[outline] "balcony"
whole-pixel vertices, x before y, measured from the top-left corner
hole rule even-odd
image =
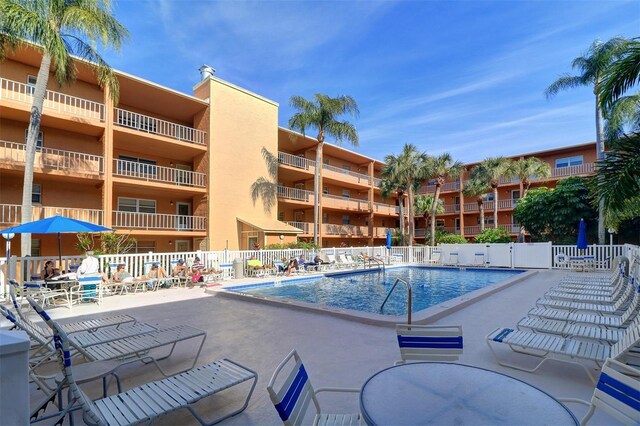
[[[376,238],[386,238],[388,228],[384,227],[374,227],[373,230],[373,237]]]
[[[180,141],[202,145],[206,145],[206,137],[207,133],[203,131],[163,120],[118,108],[114,108],[114,124],[147,133],[163,136]]]
[[[121,228],[141,230],[161,230],[184,231],[206,231],[206,217],[198,216],[175,215],[169,214],[160,214],[118,211],[113,211],[113,226],[117,228]]]
[[[104,104],[73,96],[49,90],[45,93],[44,110],[50,110],[79,117],[103,121],[105,116],[105,108]],[[34,87],[21,82],[0,78],[0,100],[4,99],[26,104],[31,105],[33,102]]]
[[[400,211],[400,210],[399,206],[376,202],[374,202],[373,205],[373,212],[377,214],[389,215],[396,216],[394,215],[399,215]]]
[[[156,182],[172,184],[180,186],[186,186],[203,188],[206,187],[206,175],[202,173],[178,169],[135,162],[126,160],[114,159],[114,176],[120,176],[152,182]]]
[[[460,205],[458,204],[451,204],[449,205],[444,205],[444,213],[459,213],[460,211]]]
[[[374,185],[375,187],[379,187],[381,183],[382,179],[380,178],[375,178],[374,176]]]
[[[289,225],[297,228],[303,231],[301,235],[309,235],[313,234],[313,223],[304,222],[292,221],[286,221],[285,223]]]
[[[89,222],[100,225],[103,225],[103,211],[96,209],[85,209],[62,207],[38,206],[33,206],[31,218],[32,221],[38,220],[59,215],[65,217]],[[22,205],[5,204],[0,204],[0,223],[7,226],[21,224]]]
[[[36,148],[34,167],[49,171],[55,170],[60,171],[71,171],[79,173],[99,175],[103,173],[103,157],[94,155],[69,151],[47,148]],[[0,141],[0,162],[4,162],[22,165],[25,165],[26,149],[26,144],[4,141]]]
[[[312,203],[314,199],[314,192],[296,188],[292,188],[279,185],[278,188],[278,197],[284,199],[303,202]]]
[[[343,210],[361,211],[368,212],[369,210],[369,201],[365,200],[327,194],[323,194],[323,208],[331,208]]]
[[[370,186],[370,181],[369,176],[365,174],[355,172],[341,168],[324,164],[322,166],[323,171],[327,171],[322,175],[327,178],[331,178],[345,182],[358,184]]]
[[[343,224],[321,224],[321,229],[322,235],[331,236],[358,237],[366,237],[369,235],[369,231],[368,226],[345,225]]]
[[[315,173],[315,161],[311,160],[295,155],[283,152],[278,152],[278,163],[284,165],[289,166],[306,171],[313,173]]]
[[[595,163],[587,163],[577,166],[572,166],[560,168],[556,168],[552,169],[551,177],[556,178],[566,177],[570,176],[589,175],[595,173]]]
[[[441,187],[441,192],[446,192],[459,191],[460,188],[459,181],[452,182],[445,182]],[[421,193],[435,193],[436,185],[428,185],[424,186],[421,186],[418,192]]]

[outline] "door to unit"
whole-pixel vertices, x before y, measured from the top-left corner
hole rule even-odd
[[[189,240],[176,240],[175,243],[175,248],[176,252],[187,252],[191,251],[191,241]]]
[[[191,180],[192,173],[191,175],[192,168],[190,165],[182,164],[175,164],[175,180],[176,184],[181,185],[195,185]]]
[[[177,226],[177,230],[189,230],[193,228],[192,224],[190,223],[191,217],[191,203],[177,202],[176,204]]]

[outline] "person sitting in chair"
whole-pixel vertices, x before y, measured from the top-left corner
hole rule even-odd
[[[183,259],[179,259],[177,264],[175,266],[172,271],[172,276],[177,277],[183,277],[187,276],[187,273],[188,269]]]
[[[292,271],[297,269],[298,267],[298,261],[295,256],[291,258],[285,268],[287,271],[287,276],[291,275],[291,273]]]
[[[255,255],[251,255],[250,259],[247,262],[247,266],[249,270],[260,270],[265,269],[265,266],[260,259],[256,259]]]
[[[41,273],[41,278],[46,281],[54,278],[60,275],[60,270],[54,267],[53,261],[49,260],[45,262],[44,267]]]
[[[150,280],[147,285],[149,289],[152,289],[156,281],[161,278],[166,278],[167,274],[163,267],[157,263],[153,263],[148,273],[148,277]],[[170,283],[166,281],[162,284],[162,287],[169,287]]]

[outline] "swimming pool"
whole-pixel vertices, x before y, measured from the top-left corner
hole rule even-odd
[[[413,291],[412,312],[416,312],[515,276],[523,272],[519,270],[501,270],[413,267],[388,269],[385,273],[373,271],[314,277],[288,281],[236,286],[228,288],[229,291],[270,298],[289,299],[336,308],[348,309],[371,313],[380,313],[380,307],[397,277],[411,282]],[[403,315],[407,313],[406,292],[405,288],[397,288],[388,300],[382,313],[386,315]]]

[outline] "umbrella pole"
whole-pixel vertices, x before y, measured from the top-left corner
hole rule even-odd
[[[59,261],[59,267],[60,271],[63,271],[64,269],[62,264],[61,253],[61,234],[59,231],[58,236],[58,243]]]

